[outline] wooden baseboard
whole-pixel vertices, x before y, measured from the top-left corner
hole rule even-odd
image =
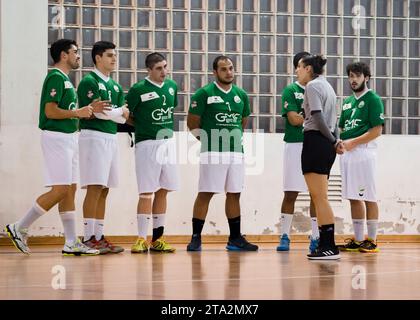
[[[378,235],[378,243],[420,243],[420,235]],[[28,238],[28,245],[64,245],[64,238],[55,236],[37,236]],[[247,239],[252,242],[259,243],[278,243],[279,239],[279,235],[247,235]],[[112,242],[118,244],[130,244],[134,243],[138,236],[108,236],[107,238]],[[228,235],[203,235],[202,238],[203,243],[227,243]],[[187,244],[190,240],[191,235],[166,235],[165,238],[170,242],[176,244]],[[291,241],[299,243],[305,243],[309,241],[307,235],[291,235]],[[352,235],[336,235],[335,238],[338,243],[344,242],[344,239],[352,237]],[[0,238],[0,246],[11,246],[12,244],[8,238]]]

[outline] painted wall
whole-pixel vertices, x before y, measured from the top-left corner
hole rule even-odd
[[[37,128],[40,92],[47,68],[47,0],[1,0],[0,5],[0,158],[0,227],[21,217],[33,203],[37,196],[44,192],[42,174],[42,156],[40,146],[40,132]],[[390,234],[418,234],[420,230],[420,183],[418,165],[420,154],[420,136],[384,136],[380,138],[378,153],[378,192],[381,220],[379,233]],[[245,137],[247,156],[247,168],[246,185],[241,200],[243,216],[242,226],[244,234],[279,234],[280,205],[282,200],[282,168],[283,146],[281,134],[250,134]],[[170,194],[166,233],[173,235],[190,234],[192,210],[198,183],[197,144],[189,134],[185,132],[177,135],[181,178],[181,189],[177,192]],[[110,191],[105,228],[105,232],[110,235],[135,235],[137,228],[136,215],[137,189],[135,177],[133,149],[129,147],[129,140],[127,134],[119,134],[121,155],[120,188]],[[228,234],[228,227],[224,213],[224,196],[218,195],[211,202],[207,222],[204,228],[204,234]],[[56,208],[33,224],[31,234],[36,235],[58,235],[63,232]],[[337,232],[341,234],[352,233],[348,201],[334,203],[333,208],[337,218]],[[307,202],[298,202],[293,230],[298,233],[308,233],[310,229]],[[82,203],[85,191],[77,190],[78,233],[82,234]],[[340,173],[337,160],[332,173]]]

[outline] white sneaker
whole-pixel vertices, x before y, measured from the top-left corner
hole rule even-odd
[[[95,255],[99,255],[100,251],[96,249],[91,248],[87,246],[80,241],[80,239],[78,239],[71,245],[69,245],[65,244],[63,248],[62,253],[64,256],[75,256],[88,255],[90,256]]]
[[[18,250],[26,254],[30,254],[30,250],[27,244],[28,233],[28,229],[19,229],[17,223],[12,224],[6,225],[5,230],[15,246]]]

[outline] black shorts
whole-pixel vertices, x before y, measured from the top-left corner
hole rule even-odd
[[[314,173],[321,174],[329,176],[330,172],[335,160],[336,156],[336,152],[333,144],[319,131],[311,130],[304,132],[304,136],[303,147],[301,157],[302,170],[303,174],[308,173]]]

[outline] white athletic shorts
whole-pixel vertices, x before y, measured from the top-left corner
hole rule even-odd
[[[78,171],[78,133],[66,133],[43,130],[41,136],[41,143],[44,160],[44,179],[46,187],[57,185],[69,185],[78,183],[79,178]]]
[[[156,192],[160,189],[165,189],[169,191],[176,191],[179,187],[179,176],[177,162],[176,148],[175,139],[171,138],[172,139],[147,140],[136,143],[135,148],[135,159],[137,182],[139,194]]]
[[[301,158],[303,143],[285,143],[284,151],[283,164],[283,191],[306,192],[308,189],[304,177],[302,173]]]
[[[100,185],[107,188],[114,188],[118,186],[119,152],[117,138],[116,134],[105,133],[101,131],[82,129],[79,138],[79,154],[80,176],[80,183],[82,188],[86,188],[89,185]]]
[[[376,143],[370,143],[357,146],[357,147],[352,150],[347,152],[340,156],[340,167],[342,179],[342,197],[345,199],[369,201],[376,202],[376,183],[375,185],[376,177]]]
[[[200,161],[199,184],[198,191],[201,192],[224,193],[238,193],[243,192],[245,171],[244,157],[243,153],[233,152],[205,152],[200,154]]]

